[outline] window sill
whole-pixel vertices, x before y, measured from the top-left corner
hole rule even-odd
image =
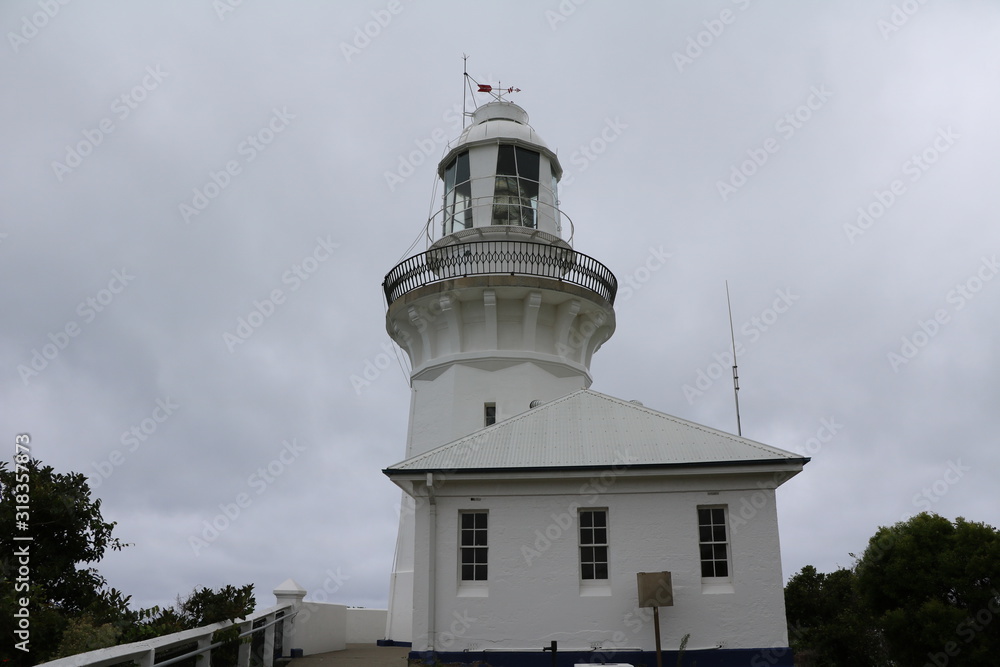
[[[702,582],[702,594],[731,594],[735,592],[731,581],[725,580],[703,579]]]
[[[457,592],[457,597],[488,597],[488,585],[484,583],[463,582],[459,586]]]
[[[611,589],[609,581],[605,580],[599,580],[595,581],[582,581],[580,584],[580,597],[607,597],[611,596]]]

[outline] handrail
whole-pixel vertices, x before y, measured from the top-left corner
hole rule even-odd
[[[575,225],[569,215],[557,206],[559,202],[553,203],[542,198],[534,200],[513,195],[499,195],[495,193],[490,195],[471,197],[464,202],[464,208],[458,209],[456,204],[443,206],[430,215],[425,226],[425,235],[428,245],[433,243],[436,235],[447,235],[459,230],[452,229],[448,230],[444,229],[444,225],[448,219],[459,213],[470,211],[474,220],[483,214],[476,214],[475,210],[488,209],[487,217],[492,217],[494,207],[503,207],[527,209],[533,211],[537,220],[538,212],[543,211],[555,223],[557,236],[563,236],[563,220],[569,223],[569,236],[565,239],[571,246],[575,235]],[[495,176],[472,178],[470,182],[489,179],[495,179]],[[545,186],[539,186],[549,193],[551,199],[556,200],[551,190]]]
[[[235,622],[224,621],[159,637],[97,650],[58,659],[40,664],[39,667],[103,667],[133,660],[146,667],[165,667],[192,656],[208,652],[223,644],[216,643],[161,662],[155,662],[155,652],[178,647],[192,642],[211,638],[216,631],[235,626],[250,626],[238,636],[243,637],[264,631],[277,623],[291,620],[296,615],[293,604],[280,604],[252,613]],[[254,622],[273,616],[265,625],[254,627]],[[292,611],[279,617],[277,613]]]
[[[446,280],[474,275],[520,275],[546,277],[573,284],[589,289],[613,305],[617,290],[617,279],[607,267],[591,257],[566,247],[542,243],[523,241],[496,240],[492,241],[473,241],[435,248],[411,257],[398,264],[384,277],[383,288],[388,305],[408,292],[426,285]]]

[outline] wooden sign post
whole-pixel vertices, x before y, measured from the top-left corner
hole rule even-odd
[[[659,606],[673,606],[673,600],[671,574],[668,570],[664,572],[637,573],[637,580],[639,607],[652,607],[657,661],[657,667],[662,667],[660,628],[658,610]]]

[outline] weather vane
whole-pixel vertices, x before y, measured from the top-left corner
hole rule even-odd
[[[473,96],[473,101],[475,101],[474,93],[487,93],[497,101],[504,101],[504,95],[508,95],[516,92],[520,92],[521,88],[511,87],[504,88],[498,81],[497,85],[479,83],[467,73],[467,64],[468,56],[463,53],[463,74],[466,82],[466,86],[463,90],[463,119],[471,114],[466,111],[466,88]],[[477,87],[474,91],[473,84]]]

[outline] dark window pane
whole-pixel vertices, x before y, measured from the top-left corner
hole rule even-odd
[[[712,545],[714,549],[714,558],[718,560],[726,560],[726,546],[723,542],[723,544],[716,544]]]
[[[586,563],[583,563],[581,567],[582,573],[582,578],[586,580],[594,579],[594,565]]]
[[[517,173],[515,162],[514,147],[510,145],[500,145],[498,148],[498,156],[496,173],[499,175],[516,175]]]
[[[474,528],[475,515],[471,513],[463,513],[462,516],[462,529]]]
[[[721,508],[714,508],[711,510],[712,524],[725,524],[724,514],[724,510]]]
[[[475,571],[473,565],[462,564],[462,580],[473,580]]]
[[[516,147],[517,172],[519,176],[537,182],[539,179],[539,153],[520,147]]]
[[[712,530],[713,534],[713,540],[716,541],[722,542],[726,541],[726,532],[724,524],[719,526],[714,526]]]
[[[465,547],[473,545],[473,532],[468,530],[462,530],[461,533],[461,546]]]
[[[608,547],[594,547],[594,558],[595,562],[602,562],[606,563],[608,559]]]
[[[605,528],[594,529],[593,544],[607,544],[607,529]]]
[[[701,577],[710,577],[714,576],[714,571],[711,561],[703,561],[701,565]]]
[[[711,544],[700,544],[700,556],[702,560],[710,560],[713,556],[713,550]]]
[[[593,526],[593,512],[581,512],[580,517],[580,525],[583,527],[589,527]]]
[[[595,561],[594,554],[595,552],[594,547],[581,547],[581,558],[583,562],[591,563]]]
[[[469,181],[470,177],[469,166],[469,156],[467,152],[461,154],[457,157],[456,172],[456,183],[461,183]]]
[[[474,544],[477,546],[487,546],[487,534],[485,530],[476,530],[475,533]]]
[[[709,525],[711,522],[711,514],[709,509],[698,508],[698,519],[700,525]]]
[[[594,527],[606,527],[606,513],[602,511],[598,512],[593,512],[594,522]]]
[[[715,576],[722,577],[728,576],[728,563],[725,561],[717,561],[715,564]]]
[[[712,528],[709,526],[701,526],[699,529],[699,538],[700,542],[707,542],[712,541]]]
[[[485,529],[487,526],[487,513],[475,513],[475,527],[478,529]]]
[[[608,579],[608,567],[607,563],[599,563],[594,566],[594,579]]]
[[[483,564],[484,565],[475,565],[475,579],[478,580],[483,581],[487,580],[487,565]]]

